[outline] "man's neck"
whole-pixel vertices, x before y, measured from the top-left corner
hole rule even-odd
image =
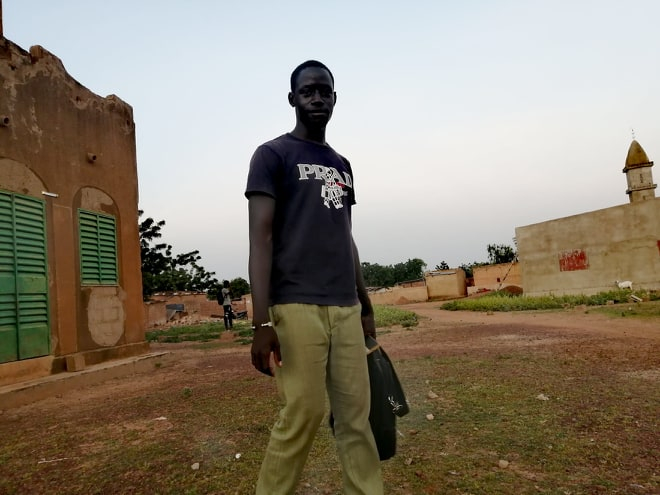
[[[325,128],[319,129],[315,129],[311,130],[303,126],[297,125],[290,134],[297,138],[308,141],[314,142],[322,145],[326,145],[325,134]]]

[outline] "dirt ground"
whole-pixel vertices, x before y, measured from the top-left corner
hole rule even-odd
[[[379,341],[393,360],[427,356],[454,355],[458,353],[480,354],[525,347],[536,348],[544,347],[577,353],[586,360],[616,357],[619,368],[637,373],[660,384],[660,321],[656,319],[616,318],[589,312],[584,308],[555,312],[480,313],[443,311],[438,308],[438,303],[420,303],[401,306],[420,315],[419,326],[412,331],[400,327],[381,331]],[[73,423],[78,416],[89,415],[92,403],[104,403],[105,409],[94,408],[94,423],[109,424],[116,412],[113,398],[121,397],[124,402],[127,398],[143,396],[157,390],[180,390],[195,380],[207,380],[231,382],[233,378],[256,372],[250,367],[249,346],[232,346],[230,334],[224,334],[220,340],[228,345],[201,352],[198,344],[152,344],[152,351],[165,350],[171,352],[170,360],[156,373],[146,373],[111,380],[103,384],[77,390],[18,408],[0,412],[0,434],[4,423],[14,428],[44,423],[44,418],[50,418],[53,430],[59,422]],[[168,420],[161,423],[162,428],[168,428]]]
[[[406,359],[422,356],[454,353],[458,350],[488,352],[494,349],[527,346],[541,346],[551,344],[580,348],[585,357],[602,352],[603,341],[612,349],[622,349],[630,346],[629,339],[658,343],[660,339],[660,322],[655,319],[615,318],[589,312],[583,307],[560,312],[495,312],[489,313],[441,310],[438,303],[426,302],[398,306],[417,313],[420,317],[418,326],[413,333],[402,329],[387,329],[380,332],[378,339],[392,359]],[[124,394],[130,390],[137,394],[145,389],[156,387],[160,383],[174,386],[178,382],[188,382],[188,373],[207,367],[208,354],[197,351],[197,344],[185,343],[177,344],[151,344],[151,351],[166,351],[172,353],[168,363],[157,375],[141,374],[74,391],[64,395],[21,408],[21,413],[39,415],[51,407],[61,407],[67,403],[75,404],[99,397],[112,395],[116,388]],[[222,355],[222,379],[231,380],[233,375],[251,372],[249,346],[233,347],[217,349],[214,354]],[[635,365],[660,379],[660,356],[637,357]],[[228,342],[232,339],[227,333],[220,338]],[[469,332],[463,331],[465,327],[471,327]]]
[[[456,346],[468,349],[483,349],[497,347],[537,346],[554,343],[579,346],[588,354],[589,343],[604,339],[614,348],[630,346],[626,339],[648,339],[656,342],[660,341],[660,321],[653,319],[615,318],[587,311],[585,306],[558,312],[553,311],[543,312],[497,312],[487,313],[463,311],[454,312],[438,309],[438,304],[426,302],[401,306],[401,308],[413,311],[420,316],[419,333],[384,335],[381,343],[392,349],[400,359],[441,352],[449,347]],[[442,338],[434,340],[434,330],[450,327],[456,331],[442,333]],[[653,358],[650,363],[638,362],[639,367],[657,366],[658,362]],[[459,330],[470,325],[471,331],[466,333]],[[655,370],[660,374],[660,369]]]
[[[457,353],[457,351],[490,353],[499,349],[535,346],[559,345],[579,349],[585,359],[602,355],[604,345],[612,352],[629,348],[632,340],[642,346],[645,339],[656,344],[660,343],[660,321],[655,319],[613,318],[601,314],[589,313],[582,307],[559,312],[495,312],[489,313],[441,310],[438,303],[426,302],[399,306],[401,309],[410,310],[419,315],[419,323],[414,332],[399,328],[382,330],[377,338],[393,360]],[[60,397],[45,400],[32,407],[38,415],[51,406],[61,407],[66,402],[85,402],[96,397],[113,395],[115,388],[123,394],[133,392],[137,394],[146,389],[160,386],[174,386],[189,381],[189,375],[209,366],[210,353],[199,353],[198,343],[183,343],[174,344],[153,343],[151,351],[166,351],[171,353],[168,363],[157,375],[142,374],[75,391]],[[215,349],[213,355],[222,356],[222,379],[231,381],[233,377],[253,371],[250,364],[249,346],[231,347]],[[635,357],[635,366],[660,380],[660,356],[644,353]],[[230,334],[223,334],[220,339],[230,343]],[[214,374],[218,370],[213,359]],[[21,412],[29,413],[29,405]],[[469,326],[469,332],[463,331]]]

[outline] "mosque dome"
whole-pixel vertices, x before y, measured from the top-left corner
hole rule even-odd
[[[651,164],[646,153],[641,146],[636,140],[633,140],[629,148],[626,160],[625,165],[624,171],[631,168],[635,168],[641,165],[646,165]]]

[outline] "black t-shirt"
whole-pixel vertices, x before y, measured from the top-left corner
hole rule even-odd
[[[276,202],[273,226],[273,257],[270,292],[271,304],[294,303],[346,306],[358,303],[352,245],[351,222],[351,207],[355,202],[352,172],[349,162],[330,147],[299,139],[288,133],[258,147],[252,157],[245,195],[265,194],[274,198]]]

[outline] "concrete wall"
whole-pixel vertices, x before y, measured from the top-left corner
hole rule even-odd
[[[185,312],[190,316],[197,315],[201,317],[222,316],[224,311],[215,299],[210,299],[204,294],[193,294],[179,293],[181,294],[163,295],[155,295],[150,298],[155,302],[161,301],[167,304],[182,304]]]
[[[635,288],[660,289],[660,198],[656,198],[516,228],[516,234],[524,293],[528,295],[560,294],[593,294],[615,288],[615,280],[632,280]]]
[[[372,304],[393,305],[407,304],[415,302],[423,302],[433,299],[437,300],[458,298],[466,296],[466,285],[465,274],[462,269],[455,269],[453,270],[440,270],[426,273],[423,280],[411,283],[406,283],[389,288],[381,289],[377,291],[371,291],[369,295]]]
[[[465,273],[461,268],[449,270],[439,270],[425,273],[425,277],[428,295],[428,299],[451,299],[466,296],[466,280]]]
[[[165,306],[172,304],[179,304],[183,306],[183,311],[189,321],[202,320],[206,320],[210,318],[222,318],[224,312],[222,308],[215,299],[210,299],[204,294],[181,293],[177,294],[157,294],[152,296],[150,301],[145,302],[145,326],[146,328],[162,325],[171,320],[170,316]],[[248,311],[248,317],[251,317],[251,304],[247,302],[252,300],[248,294],[239,300],[232,301],[232,307],[235,313],[244,311]]]
[[[144,324],[145,328],[149,328],[164,325],[168,322],[167,316],[166,301],[150,301],[145,303],[144,308]]]
[[[248,319],[251,321],[253,316],[253,308],[252,303],[251,294],[246,294],[241,297],[241,300],[247,314]]]
[[[477,292],[484,289],[491,290],[498,290],[504,287],[513,285],[514,286],[522,287],[522,281],[519,263],[515,262],[513,264],[506,263],[473,267],[473,271],[474,287],[469,292]]]
[[[88,90],[70,76],[58,58],[39,46],[31,47],[29,53],[4,38],[0,39],[0,113],[6,120],[0,131],[0,189],[45,200],[51,337],[52,371],[64,370],[64,356],[83,352],[88,364],[102,360],[142,353],[149,350],[144,338],[138,223],[138,192],[134,121],[131,107],[114,95],[101,97]],[[77,212],[78,207],[113,216],[116,221],[119,284],[115,286],[81,286],[81,277]],[[12,363],[0,364],[0,375],[6,376],[12,373]]]
[[[403,287],[396,287],[377,290],[368,294],[372,304],[385,305],[395,305],[406,304],[416,302],[423,302],[428,300],[428,295],[426,286],[422,285],[421,286]]]

